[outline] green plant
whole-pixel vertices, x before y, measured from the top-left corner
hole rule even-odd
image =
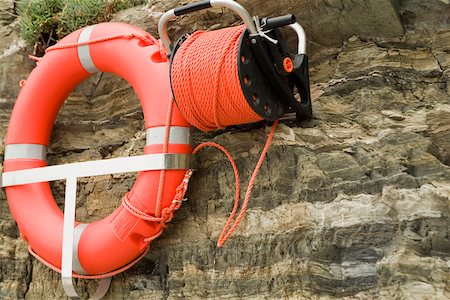
[[[41,52],[49,46],[54,44],[60,39],[66,35],[82,27],[96,23],[109,21],[113,13],[142,3],[144,1],[128,0],[74,0],[70,1],[56,0],[19,0],[17,4],[20,21],[21,34],[23,38],[29,45],[34,46],[36,52]]]
[[[23,0],[18,2],[18,11],[20,18],[21,37],[30,45],[34,45],[35,47],[44,48],[49,45],[55,43],[57,39],[56,31],[58,26],[58,14],[62,9],[64,3],[60,0]]]

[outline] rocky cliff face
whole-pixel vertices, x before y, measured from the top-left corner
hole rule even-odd
[[[115,277],[106,299],[246,298],[253,299],[450,299],[450,5],[446,0],[352,1],[348,0],[279,0],[271,4],[258,0],[244,0],[243,4],[255,15],[295,13],[307,31],[310,48],[314,120],[301,124],[285,123],[280,125],[256,183],[247,216],[224,248],[216,248],[215,243],[232,205],[234,178],[227,160],[213,149],[197,154],[198,170],[193,177],[187,201],[163,235],[153,244],[148,255],[133,268]],[[123,81],[107,73],[90,79],[72,93],[61,112],[53,134],[49,158],[51,164],[141,154],[145,137],[140,107],[133,90]],[[4,192],[0,191],[0,298],[53,299],[65,298],[59,275],[29,256],[9,211]],[[0,4],[0,138],[4,138],[9,116],[19,89],[18,82],[26,77],[35,64],[26,57],[30,51],[19,38],[13,0],[2,0]],[[104,217],[120,204],[120,197],[132,186],[135,176],[126,174],[85,179],[79,186],[78,220],[91,221]],[[235,155],[243,180],[249,178],[266,138],[266,133],[261,127],[243,132],[221,132],[211,135],[195,133],[195,143],[210,139],[225,146]],[[175,1],[150,1],[149,7],[137,7],[118,13],[114,20],[128,22],[156,34],[156,23],[162,12],[182,2]],[[210,28],[237,23],[236,16],[220,10],[182,18],[172,26],[171,34],[202,28]],[[95,290],[96,282],[78,281],[77,288],[85,298]],[[64,183],[55,183],[52,190],[62,205]]]

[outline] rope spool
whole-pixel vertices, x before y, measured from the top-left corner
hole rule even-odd
[[[264,119],[254,112],[247,102],[243,93],[239,78],[237,62],[240,42],[245,26],[237,26],[209,32],[197,31],[183,42],[174,55],[171,72],[173,93],[179,109],[190,124],[203,131],[210,131],[228,126],[256,122]]]

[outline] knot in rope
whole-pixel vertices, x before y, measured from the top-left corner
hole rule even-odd
[[[170,206],[162,209],[160,217],[153,216],[139,209],[131,203],[130,197],[128,192],[122,199],[122,204],[125,209],[133,215],[143,220],[150,222],[154,222],[159,223],[161,227],[159,231],[155,235],[148,237],[144,238],[143,242],[149,242],[155,239],[161,235],[163,229],[167,227],[167,223],[168,223],[172,220],[174,216],[174,212],[180,208],[184,199],[185,194],[187,190],[189,181],[191,176],[192,176],[193,170],[188,170],[185,175],[179,186],[176,188],[176,192]]]
[[[162,41],[163,40],[158,40],[159,47],[159,51],[161,56],[164,61],[168,61],[169,60],[168,57],[167,51]]]
[[[144,34],[135,33],[131,33],[125,36],[128,39],[136,38],[142,41],[148,45],[154,45],[158,44],[158,40],[149,34],[143,35]]]
[[[169,222],[173,219],[174,215],[174,210],[176,209],[170,208],[164,208],[161,213],[161,226],[165,228]]]

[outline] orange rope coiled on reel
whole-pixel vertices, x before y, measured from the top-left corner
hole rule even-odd
[[[172,79],[172,86],[176,103],[181,112],[189,123],[203,131],[210,131],[228,126],[256,122],[264,119],[254,112],[248,104],[242,91],[239,79],[237,59],[240,40],[245,28],[244,26],[237,26],[209,32],[198,31],[191,35],[177,50],[173,59],[171,75]]]

